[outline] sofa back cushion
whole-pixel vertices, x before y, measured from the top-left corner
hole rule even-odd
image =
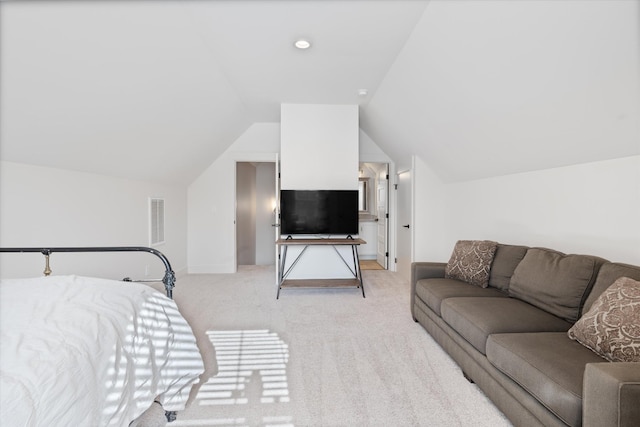
[[[628,277],[632,279],[640,281],[640,266],[618,263],[614,263],[606,262],[600,269],[595,283],[590,293],[585,302],[583,312],[585,312],[590,309],[596,299],[618,279],[621,277]]]
[[[494,257],[490,272],[489,285],[491,287],[497,288],[505,292],[508,291],[511,278],[517,266],[524,257],[529,247],[523,246],[498,244]]]
[[[540,248],[530,248],[516,268],[510,283],[509,294],[570,322],[575,322],[579,317],[586,298],[594,283],[601,265],[607,261],[598,257],[583,255],[568,255],[548,249]]]

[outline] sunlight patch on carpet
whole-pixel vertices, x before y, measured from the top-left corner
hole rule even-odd
[[[215,349],[218,373],[201,386],[194,403],[205,406],[216,405],[246,405],[258,402],[262,404],[286,403],[290,401],[286,369],[289,358],[288,346],[277,334],[268,330],[242,330],[226,331],[207,331],[207,335]],[[185,420],[174,424],[183,426],[218,425],[246,425],[247,420],[241,417],[236,419]],[[267,425],[283,427],[293,425],[291,416],[275,416],[263,415],[263,422]]]

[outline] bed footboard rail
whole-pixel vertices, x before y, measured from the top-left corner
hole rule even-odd
[[[161,281],[164,284],[167,296],[171,298],[176,279],[175,274],[171,267],[170,263],[166,256],[161,252],[153,248],[140,246],[126,246],[122,247],[48,247],[40,248],[36,247],[18,248],[0,248],[0,252],[11,253],[40,253],[44,255],[46,260],[45,275],[52,273],[49,267],[49,255],[55,252],[148,252],[158,257],[163,263],[165,267],[165,275]],[[125,277],[124,281],[135,281]]]

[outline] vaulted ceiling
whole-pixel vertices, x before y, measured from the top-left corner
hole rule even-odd
[[[188,184],[254,122],[279,122],[280,103],[360,104],[361,128],[400,166],[409,164],[410,155],[420,155],[444,181],[457,181],[640,154],[640,3],[634,0],[571,1],[409,0],[237,0],[161,1],[0,1],[0,159],[154,181]],[[309,39],[312,48],[302,51],[292,46],[297,38]]]

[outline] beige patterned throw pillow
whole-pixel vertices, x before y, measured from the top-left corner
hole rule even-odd
[[[467,240],[461,240],[456,243],[451,257],[445,269],[445,277],[464,281],[471,284],[485,288],[488,286],[490,269],[497,246],[497,242],[489,241]]]
[[[568,336],[610,361],[629,362],[640,362],[640,282],[627,277],[621,277],[602,293],[587,312],[580,318],[568,332]]]

